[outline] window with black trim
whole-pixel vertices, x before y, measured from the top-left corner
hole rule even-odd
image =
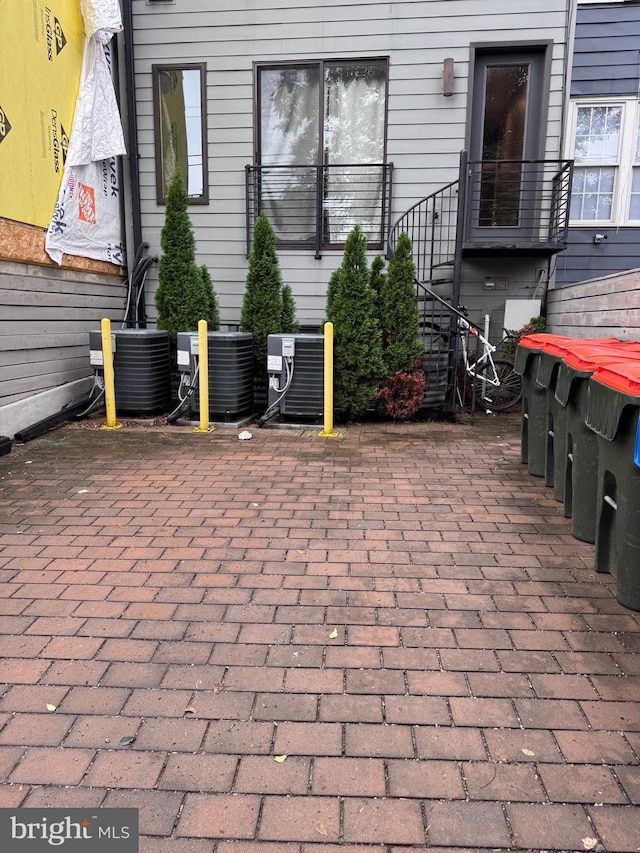
[[[209,200],[207,150],[206,63],[177,65],[156,65],[152,66],[155,135],[156,185],[157,203],[165,204],[168,187],[177,169],[182,174],[190,204],[207,204]]]
[[[360,224],[371,245],[381,246],[385,237],[390,197],[390,168],[386,164],[388,61],[385,57],[359,60],[303,62],[256,65],[256,165],[249,168],[249,213],[255,216],[262,209],[267,213],[279,242],[293,247],[314,244],[318,247],[343,244],[354,225]]]

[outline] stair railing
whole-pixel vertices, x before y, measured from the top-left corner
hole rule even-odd
[[[389,233],[387,255],[389,259],[393,256],[399,235],[404,232],[411,240],[417,280],[426,282],[451,281],[448,268],[453,266],[455,258],[458,210],[458,192],[459,180],[455,180],[412,206],[396,220]]]

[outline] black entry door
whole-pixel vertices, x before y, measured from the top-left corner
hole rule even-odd
[[[525,242],[533,235],[538,219],[536,201],[539,166],[532,161],[540,159],[542,139],[541,128],[543,106],[546,102],[544,95],[545,51],[529,50],[525,52],[480,52],[476,54],[470,138],[471,175],[469,207],[468,235],[471,240]]]

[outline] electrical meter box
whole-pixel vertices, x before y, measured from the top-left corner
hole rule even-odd
[[[268,407],[278,406],[281,417],[288,420],[297,419],[306,422],[322,423],[324,403],[324,336],[320,334],[275,334],[267,337]]]

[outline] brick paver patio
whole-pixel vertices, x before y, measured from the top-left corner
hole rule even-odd
[[[255,430],[252,441],[239,441],[235,429],[197,436],[186,427],[108,432],[67,426],[18,449],[0,460],[0,801],[2,807],[139,807],[142,853],[394,853],[412,850],[582,851],[599,843],[608,853],[640,850],[640,615],[617,604],[614,579],[593,572],[593,546],[576,541],[552,492],[520,463],[518,418],[478,416],[475,424],[353,425],[338,439],[322,439],[307,430]]]

